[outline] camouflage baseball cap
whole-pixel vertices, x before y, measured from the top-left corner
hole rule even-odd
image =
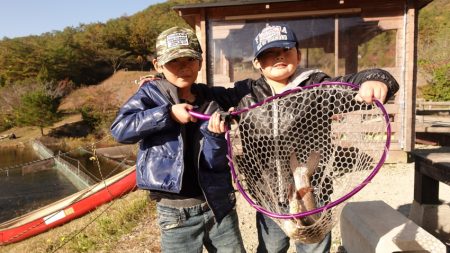
[[[201,60],[202,58],[202,51],[198,40],[194,32],[190,29],[178,27],[173,27],[162,32],[158,37],[156,41],[156,48],[157,60],[159,64],[163,65],[172,60],[183,57],[190,57]]]

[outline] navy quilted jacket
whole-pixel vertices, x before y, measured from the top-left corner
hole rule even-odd
[[[121,108],[111,127],[111,133],[119,143],[140,143],[137,161],[137,186],[143,189],[163,191],[173,193],[179,193],[183,184],[182,180],[184,171],[182,126],[170,117],[170,111],[171,103],[178,103],[176,93],[170,90],[172,85],[166,82],[168,93],[162,93],[152,81],[144,84]],[[235,205],[235,199],[234,190],[231,183],[231,175],[226,156],[227,150],[226,141],[223,135],[212,133],[207,130],[207,120],[201,124],[200,132],[196,133],[198,144],[197,158],[195,164],[198,171],[199,181],[203,193],[217,220],[220,221]],[[215,109],[210,107],[204,113],[211,114]],[[207,85],[195,84],[196,87],[200,86],[202,90]],[[170,92],[173,96],[167,96]]]

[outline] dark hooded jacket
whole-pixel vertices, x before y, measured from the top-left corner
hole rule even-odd
[[[330,129],[324,129],[317,131],[318,127],[302,127],[303,111],[295,113],[288,111],[293,108],[286,107],[282,110],[269,105],[264,109],[250,110],[240,114],[240,121],[246,121],[245,134],[240,130],[240,140],[247,140],[242,142],[242,157],[234,157],[234,167],[238,169],[249,185],[247,191],[253,196],[257,196],[257,190],[251,190],[259,185],[269,188],[269,183],[264,181],[264,168],[275,168],[274,161],[281,159],[270,159],[275,151],[269,147],[274,147],[278,143],[283,143],[283,138],[290,138],[289,134],[291,128],[297,129],[295,134],[303,137],[302,141],[293,144],[292,151],[298,153],[305,152],[310,149],[310,145],[322,148],[322,154],[329,154],[332,150],[330,138]],[[233,88],[213,87],[205,93],[220,104],[225,110],[232,106],[241,109],[248,108],[263,101],[268,98],[276,95],[274,91],[263,76],[257,80],[249,79],[236,82]],[[332,78],[319,70],[299,68],[291,77],[284,91],[297,87],[304,87],[309,85],[335,81],[351,83],[357,87],[368,80],[384,82],[388,89],[386,100],[392,97],[398,91],[399,86],[395,79],[386,71],[379,69],[371,69],[348,75]],[[335,98],[332,93],[325,92],[320,95],[314,93],[304,101],[309,108],[313,108],[318,115],[333,114],[334,106],[340,105],[331,101]],[[284,123],[272,122],[277,114],[289,115],[292,120]],[[331,126],[331,124],[322,124],[318,118],[311,124]],[[323,157],[322,164],[327,164],[329,157]],[[274,132],[265,130],[277,128],[277,133],[274,138]],[[289,156],[280,162],[289,163]],[[287,170],[289,174],[289,166],[284,166]],[[254,143],[265,143],[259,146]],[[329,101],[324,105],[323,100]],[[346,110],[348,108],[338,108]],[[320,172],[317,177],[321,176]]]

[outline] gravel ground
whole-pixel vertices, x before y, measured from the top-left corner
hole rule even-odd
[[[371,183],[369,184],[353,197],[349,199],[350,202],[357,201],[367,201],[380,200],[385,202],[393,208],[408,217],[413,199],[414,177],[414,163],[398,163],[384,165],[377,175],[373,179]],[[238,202],[237,207],[240,223],[240,227],[246,250],[251,253],[256,251],[257,243],[257,236],[255,224],[255,212],[245,200],[238,193]],[[337,224],[332,232],[332,247],[331,252],[343,252],[340,237],[339,224]],[[450,187],[444,184],[440,184],[440,198],[446,202],[450,202]],[[295,252],[291,244],[290,253]]]
[[[377,175],[373,178],[372,182],[355,195],[348,201],[370,201],[379,200],[383,201],[404,215],[408,217],[413,199],[414,177],[414,163],[385,164]],[[156,223],[154,214],[149,219],[138,225],[136,229],[121,240],[112,252],[124,252],[128,253],[141,252],[159,252],[159,230]],[[241,233],[243,237],[245,247],[248,253],[256,252],[257,244],[257,234],[255,224],[255,210],[237,192],[237,211],[239,216]],[[339,225],[338,223],[332,231],[332,253],[345,252],[341,244]],[[447,203],[450,203],[450,187],[444,184],[440,184],[440,199]],[[288,253],[295,253],[291,242],[291,247]]]

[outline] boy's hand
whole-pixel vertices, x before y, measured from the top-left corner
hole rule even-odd
[[[198,120],[188,112],[188,111],[193,109],[193,106],[189,104],[185,103],[180,103],[182,104],[176,104],[171,107],[170,114],[172,118],[173,119],[179,123],[184,124],[188,123],[189,122],[195,122]]]
[[[135,80],[135,84],[138,84],[138,90],[145,82],[149,81],[158,80],[161,79],[156,76],[157,75],[148,74],[150,75],[141,76],[139,80]]]
[[[218,111],[214,113],[209,120],[208,125],[208,129],[210,132],[217,133],[225,133],[227,128],[226,129],[226,124],[229,124],[232,122],[227,122],[227,119],[223,117],[219,111]],[[228,113],[230,113],[234,111],[236,109],[234,107],[230,107],[228,111]],[[229,125],[227,126],[230,127]]]
[[[208,130],[211,132],[220,134],[225,132],[225,121],[221,119],[220,113],[216,112],[211,115],[211,116],[208,123]]]
[[[372,104],[375,98],[381,102],[384,103],[385,101],[388,89],[387,85],[382,82],[378,81],[364,81],[366,82],[362,83],[358,93],[355,98],[358,102],[364,102],[368,104]]]

